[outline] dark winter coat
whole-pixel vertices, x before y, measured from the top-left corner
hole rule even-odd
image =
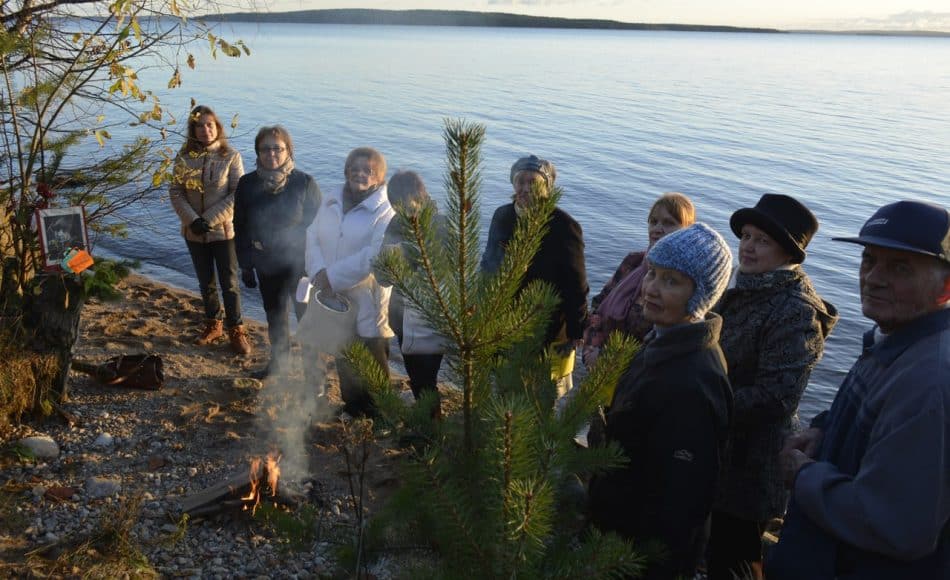
[[[582,227],[568,214],[559,208],[555,208],[548,223],[548,230],[542,239],[541,244],[530,265],[523,281],[523,287],[536,279],[550,283],[558,295],[560,302],[553,314],[545,336],[545,344],[580,339],[587,321],[587,295],[589,290],[586,273]],[[481,266],[485,272],[495,272],[500,268],[507,244],[513,236],[517,218],[513,203],[499,207],[494,213],[488,235],[488,240]]]
[[[786,436],[790,434],[799,403],[812,370],[822,356],[825,340],[838,320],[836,308],[817,294],[808,277],[800,267],[751,275],[738,273],[735,288],[728,289],[715,310],[723,317],[723,326],[720,344],[726,358],[735,400],[734,410],[735,416],[716,509],[750,521],[764,521],[784,514],[788,495],[785,489],[778,455]]]
[[[705,546],[707,519],[712,507],[732,410],[732,395],[726,373],[725,360],[718,344],[722,318],[710,313],[704,321],[670,328],[658,335],[651,333],[620,381],[606,416],[605,439],[619,443],[630,462],[625,466],[594,478],[590,487],[591,516],[597,527],[640,541],[660,541],[669,557],[650,566],[645,578],[672,578],[679,573],[692,578]]]
[[[290,269],[303,275],[304,267],[306,229],[313,221],[322,200],[322,194],[315,180],[304,172],[294,169],[290,174],[284,188],[275,194],[263,189],[263,182],[257,171],[246,174],[240,179],[235,196],[234,221],[236,247],[239,264],[243,270],[253,268],[265,275]]]
[[[889,335],[875,338],[873,329],[864,336],[864,349],[839,389],[829,411],[818,416],[812,424],[824,432],[814,463],[803,465],[794,481],[794,493],[778,545],[770,551],[766,572],[771,580],[946,580],[950,571],[950,310],[942,309],[919,318]]]

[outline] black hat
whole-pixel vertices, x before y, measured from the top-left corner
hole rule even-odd
[[[928,202],[912,201],[900,201],[880,207],[862,227],[858,237],[832,238],[834,240],[877,246],[933,256],[950,263],[950,213],[945,208]]]
[[[743,208],[733,213],[730,219],[730,225],[733,232],[740,238],[743,225],[752,224],[763,230],[785,249],[792,256],[794,264],[804,262],[806,248],[819,226],[817,219],[807,207],[790,196],[778,194],[764,194],[753,208]]]

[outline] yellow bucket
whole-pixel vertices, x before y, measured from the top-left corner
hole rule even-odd
[[[551,356],[551,375],[553,380],[557,380],[570,374],[573,372],[575,361],[576,349],[572,349],[568,355],[564,356],[557,354],[557,349],[552,347]]]

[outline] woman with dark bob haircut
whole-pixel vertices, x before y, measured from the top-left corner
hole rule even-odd
[[[427,324],[422,314],[418,311],[399,293],[394,291],[391,296],[388,313],[389,323],[397,337],[413,395],[418,400],[424,393],[432,393],[436,398],[430,414],[434,419],[441,416],[437,379],[446,346],[445,339]],[[413,171],[399,171],[388,182],[388,194],[391,205],[409,215],[417,215],[427,206],[437,209],[420,175]],[[383,249],[402,251],[403,245],[412,237],[403,220],[396,217],[388,226]],[[437,212],[432,220],[438,236],[443,236],[445,229],[445,221]],[[380,279],[381,284],[388,285],[386,280]]]
[[[169,191],[171,203],[181,222],[181,230],[193,262],[204,307],[205,323],[195,344],[207,345],[221,338],[227,327],[232,351],[242,355],[250,354],[251,348],[242,320],[233,223],[234,193],[244,170],[241,155],[228,145],[221,122],[212,110],[205,106],[196,106],[189,115],[187,139],[176,158],[173,177]],[[220,283],[224,306],[224,323],[215,276]]]
[[[252,375],[261,379],[288,369],[290,349],[289,308],[292,303],[298,320],[303,316],[306,306],[293,299],[297,280],[306,273],[304,260],[306,229],[315,217],[322,199],[321,191],[313,178],[295,167],[293,142],[287,130],[279,125],[260,129],[255,140],[256,170],[242,177],[237,187],[234,217],[237,252],[242,279],[248,288],[259,287],[267,319],[271,353],[267,366]]]

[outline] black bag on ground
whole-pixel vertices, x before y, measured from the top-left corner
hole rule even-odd
[[[163,387],[164,381],[163,360],[158,354],[133,354],[116,356],[99,365],[91,365],[74,361],[73,368],[87,373],[96,378],[101,384],[151,390],[157,390]]]

